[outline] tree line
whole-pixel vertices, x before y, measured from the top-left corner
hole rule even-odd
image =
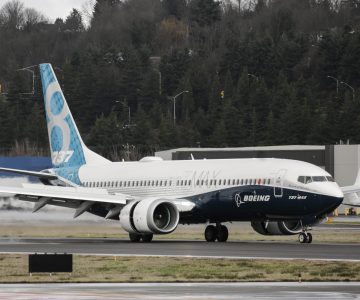
[[[287,144],[332,144],[341,142],[360,143],[360,97],[358,89],[360,85],[360,0],[258,0],[240,1],[192,0],[94,0],[88,11],[73,10],[65,19],[50,20],[34,9],[28,8],[18,0],[11,0],[0,9],[0,81],[2,93],[0,97],[0,148],[7,149],[20,142],[30,142],[41,148],[48,148],[43,99],[38,71],[34,68],[34,85],[33,73],[21,68],[45,62],[52,63],[79,129],[86,143],[93,149],[108,157],[119,159],[131,152],[135,158],[158,150],[176,147],[228,147]],[[176,99],[176,119],[174,123],[173,98],[182,92]],[[84,23],[84,16],[90,17]]]

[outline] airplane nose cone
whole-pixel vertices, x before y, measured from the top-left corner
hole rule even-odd
[[[338,198],[339,198],[343,199],[344,197],[344,195],[342,191],[338,185],[336,183],[335,185],[330,191],[331,196]]]

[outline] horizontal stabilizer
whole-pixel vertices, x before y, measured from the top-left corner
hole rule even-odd
[[[6,172],[24,175],[31,176],[32,176],[43,179],[54,180],[58,179],[58,176],[54,174],[45,173],[41,172],[30,171],[17,169],[5,168],[0,168],[0,172]]]

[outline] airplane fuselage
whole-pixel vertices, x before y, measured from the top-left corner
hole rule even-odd
[[[153,197],[171,199],[187,199],[194,203],[195,207],[189,214],[182,214],[180,220],[183,223],[216,222],[255,220],[282,220],[301,219],[309,216],[316,217],[321,217],[335,209],[342,201],[343,195],[339,187],[332,179],[331,175],[319,167],[300,161],[280,159],[250,159],[163,161],[155,158],[146,158],[139,162],[118,162],[100,165],[84,165],[78,169],[57,171],[62,177],[67,171],[67,179],[74,181],[79,185],[89,188],[102,188],[113,194],[119,193],[131,195],[136,199]],[[91,212],[102,216],[107,213],[93,207]],[[305,178],[312,182],[304,182]]]

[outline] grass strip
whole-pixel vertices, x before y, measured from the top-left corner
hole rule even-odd
[[[55,274],[35,274],[28,276],[28,255],[0,254],[0,283],[31,283],[40,282],[44,283],[112,282],[216,282],[229,281],[238,282],[261,281],[298,281],[301,273],[301,281],[360,281],[360,262],[331,262],[296,260],[285,261],[267,260],[198,259],[194,258],[142,257],[89,256],[74,255],[74,272],[70,274],[63,273]]]

